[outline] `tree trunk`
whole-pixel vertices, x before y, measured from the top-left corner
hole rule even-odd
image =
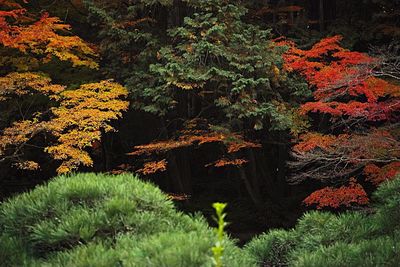
[[[110,162],[108,149],[107,147],[108,139],[105,133],[102,130],[101,147],[102,153],[101,151],[102,157],[102,168],[104,172],[106,172],[110,170]]]
[[[177,163],[176,156],[172,153],[174,152],[170,152],[167,157],[167,159],[169,167],[168,169],[169,175],[168,175],[171,180],[171,189],[176,193],[185,193],[185,190],[184,185],[182,181],[181,174]]]
[[[245,184],[246,189],[250,196],[257,209],[261,210],[263,206],[263,204],[260,194],[261,193],[257,190],[260,188],[254,188],[254,187],[246,174],[245,170],[243,168],[239,168],[239,175]]]
[[[319,3],[319,23],[321,33],[323,30],[324,32],[324,0],[320,0]]]
[[[167,156],[169,177],[172,183],[172,190],[177,193],[181,193],[190,194],[192,193],[191,172],[190,163],[188,155],[188,151],[184,150],[183,152],[179,151],[175,152],[170,152]]]
[[[181,178],[184,189],[184,193],[188,194],[192,194],[192,179],[191,175],[190,156],[189,158],[190,153],[189,148],[184,148],[184,149],[181,154],[180,152],[179,155],[179,166],[181,166],[182,172]]]

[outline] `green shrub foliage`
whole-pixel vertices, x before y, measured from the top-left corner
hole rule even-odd
[[[374,212],[370,214],[363,212],[349,212],[338,215],[316,211],[305,214],[294,229],[289,231],[281,230],[273,230],[254,239],[246,246],[245,251],[256,260],[259,266],[355,266],[397,266],[400,261],[400,176],[396,179],[382,184],[374,194],[375,206]]]
[[[298,97],[308,94],[304,82],[288,77],[283,70],[283,62],[282,55],[285,49],[274,44],[270,30],[264,30],[243,20],[247,11],[239,1],[213,0],[201,1],[183,0],[180,6],[171,5],[171,1],[131,1],[126,3],[125,11],[116,9],[114,3],[105,4],[97,0],[86,0],[91,24],[98,29],[98,37],[106,71],[113,77],[118,77],[130,91],[132,106],[136,109],[172,119],[178,117],[185,120],[201,117],[209,120],[218,125],[222,125],[236,130],[265,128],[275,130],[283,130],[295,127],[293,108]],[[162,22],[163,28],[156,24]],[[180,12],[180,7],[187,12]]]
[[[261,266],[265,265],[268,266],[287,266],[288,262],[288,256],[289,252],[293,249],[295,242],[295,236],[292,232],[281,230],[272,230],[268,233],[255,238],[246,246],[246,250],[255,258],[257,259],[257,263]]]
[[[0,266],[213,266],[212,248],[216,241],[215,235],[201,216],[187,216],[175,210],[172,203],[159,189],[128,174],[118,176],[87,174],[80,174],[71,176],[61,176],[54,179],[47,185],[38,187],[30,193],[24,193],[0,204]],[[400,177],[396,179],[382,184],[374,195],[375,207],[373,212],[349,212],[338,215],[325,212],[311,212],[304,215],[295,228],[289,231],[281,230],[273,230],[252,240],[243,250],[235,246],[229,238],[224,237],[222,241],[224,252],[222,259],[223,266],[396,266],[400,260],[400,227],[399,223],[400,189]]]
[[[0,266],[175,266],[212,266],[212,247],[216,240],[213,232],[202,217],[196,216],[192,217],[176,211],[172,202],[153,185],[140,181],[132,175],[113,176],[98,174],[79,174],[71,176],[61,176],[54,179],[47,185],[38,187],[31,192],[17,196],[1,204],[0,209]],[[225,251],[223,261],[226,266],[251,266],[249,259],[226,237],[224,243]]]

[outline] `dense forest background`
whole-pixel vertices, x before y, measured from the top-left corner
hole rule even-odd
[[[0,198],[5,198],[45,182],[57,174],[77,171],[113,173],[136,172],[144,179],[153,182],[170,195],[181,209],[190,212],[200,211],[208,216],[212,211],[209,203],[220,201],[229,203],[230,232],[244,240],[271,227],[291,227],[308,207],[334,210],[357,209],[368,203],[369,197],[379,183],[395,176],[400,169],[400,132],[398,127],[400,106],[400,1],[378,0],[349,1],[339,0],[270,1],[182,0],[104,0],[14,1],[0,0],[0,113]]]

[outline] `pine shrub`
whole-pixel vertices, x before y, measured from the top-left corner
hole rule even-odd
[[[1,204],[0,209],[0,266],[175,266],[212,266],[212,247],[215,242],[215,235],[201,216],[189,216],[175,210],[172,202],[156,187],[127,174],[116,176],[97,174],[78,174],[69,176],[60,176],[28,193],[21,194]],[[226,237],[226,256],[223,260],[227,266],[251,266],[248,258],[242,255],[242,251],[230,240]]]
[[[374,212],[371,214],[363,212],[348,212],[337,215],[326,212],[315,211],[307,213],[300,219],[296,227],[290,231],[280,230],[273,230],[254,239],[245,247],[245,251],[261,266],[357,266],[397,266],[400,261],[400,175],[395,180],[387,182],[381,185],[374,194]]]
[[[288,254],[293,248],[296,243],[296,237],[293,232],[282,230],[272,230],[266,234],[260,236],[253,239],[246,247],[247,252],[256,259],[259,266],[287,266],[288,262]]]

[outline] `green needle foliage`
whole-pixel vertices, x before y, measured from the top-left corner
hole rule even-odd
[[[89,7],[89,19],[94,27],[99,28],[98,38],[104,59],[104,67],[112,77],[122,80],[130,92],[133,107],[171,120],[178,118],[185,120],[202,117],[217,125],[221,125],[235,130],[254,129],[259,130],[263,128],[277,130],[283,130],[295,127],[293,110],[296,99],[308,93],[303,82],[287,76],[283,70],[283,62],[282,55],[285,49],[274,44],[270,30],[266,30],[244,21],[243,18],[247,11],[239,1],[214,0],[200,1],[184,0],[177,6],[171,5],[171,1],[129,1],[123,5],[109,1],[85,0]],[[129,6],[122,11],[117,8],[125,5]],[[186,11],[179,13],[180,7]]]
[[[281,73],[283,49],[275,46],[271,39],[270,30],[263,30],[254,25],[243,22],[241,18],[247,11],[242,6],[234,2],[221,0],[212,1],[197,1],[189,4],[194,7],[194,13],[190,16],[185,17],[182,26],[170,29],[168,33],[171,42],[158,51],[158,62],[150,65],[149,69],[152,76],[157,78],[151,81],[145,80],[135,80],[128,84],[128,88],[135,88],[132,92],[137,108],[163,116],[171,109],[177,109],[180,116],[187,119],[192,118],[204,113],[204,109],[212,107],[221,112],[213,113],[221,116],[213,116],[213,120],[220,123],[227,121],[228,126],[241,130],[250,127],[260,129],[266,125],[275,129],[286,129],[291,126],[290,111],[288,103],[290,93],[285,85],[287,77]],[[184,111],[181,106],[188,107]]]
[[[211,249],[215,241],[214,233],[202,217],[185,215],[175,210],[172,202],[153,185],[140,181],[136,177],[127,174],[118,176],[87,174],[57,177],[44,186],[40,186],[31,192],[19,195],[1,204],[0,209],[0,266],[147,266],[169,266],[173,267],[202,266],[213,266]],[[249,258],[226,237],[219,241],[225,249],[223,261],[224,266],[252,266]]]
[[[398,266],[400,259],[400,176],[395,180],[382,184],[374,194],[375,206],[375,211],[371,214],[360,212],[349,212],[338,215],[316,211],[305,214],[294,229],[289,231],[281,230],[273,230],[254,239],[244,248],[251,256],[257,260],[259,266],[316,266],[355,266]]]

